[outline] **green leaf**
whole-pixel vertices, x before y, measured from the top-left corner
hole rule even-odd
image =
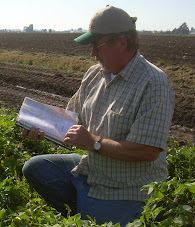
[[[194,194],[195,192],[195,182],[191,183],[187,183],[185,184],[189,190],[190,192]]]
[[[182,194],[181,195],[184,193],[186,186],[183,184],[181,185],[176,189],[174,193],[176,194],[174,195],[178,194]]]
[[[178,206],[180,207],[179,211],[180,213],[187,212],[191,212],[192,211],[192,207],[189,205],[181,205],[183,206]]]
[[[134,223],[129,223],[124,227],[143,227],[143,226],[142,222],[138,219],[137,219],[132,222]]]
[[[154,195],[156,198],[160,198],[160,199],[164,198],[164,194],[163,193],[159,191],[155,191],[154,194]]]
[[[162,210],[165,210],[165,208],[161,207],[157,208],[153,211],[153,213],[152,214],[155,221],[156,218]]]
[[[144,223],[145,223],[145,220],[143,216],[141,216],[140,219],[141,222]]]
[[[30,217],[29,216],[24,213],[26,212],[23,212],[18,215],[18,217],[22,218],[20,219],[30,220]]]
[[[95,221],[88,215],[86,215],[89,220],[93,222]]]
[[[76,222],[77,226],[78,227],[83,227],[83,223],[81,219]]]
[[[173,226],[173,218],[174,217],[170,216],[169,217],[161,222],[159,226],[164,227],[169,227]]]
[[[154,183],[150,183],[148,189],[147,194],[151,194],[153,191],[155,187],[156,183],[157,182],[152,182]]]
[[[173,221],[176,225],[183,226],[187,224],[189,224],[187,217],[183,215],[180,215],[176,217],[173,219]]]
[[[169,214],[170,215],[171,214],[172,215],[177,214],[181,214],[188,213],[192,211],[192,207],[188,205],[178,205],[177,207],[170,209],[165,213],[166,215]]]
[[[6,210],[3,208],[4,209],[0,210],[0,220],[3,220],[6,216]]]
[[[77,223],[81,218],[81,214],[79,213],[74,216],[74,221]]]

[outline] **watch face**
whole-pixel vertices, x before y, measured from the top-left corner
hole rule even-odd
[[[101,147],[101,143],[100,142],[96,142],[94,145],[94,148],[95,150],[99,150]]]

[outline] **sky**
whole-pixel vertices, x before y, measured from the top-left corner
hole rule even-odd
[[[59,31],[81,28],[84,29],[88,29],[89,22],[94,13],[99,9],[109,5],[115,6],[123,9],[131,16],[135,16],[138,18],[136,24],[137,30],[156,30],[171,31],[175,28],[177,28],[186,21],[189,28],[193,27],[195,28],[195,0],[0,0],[0,29],[18,29],[23,30],[24,27],[33,23],[34,29],[53,29]]]

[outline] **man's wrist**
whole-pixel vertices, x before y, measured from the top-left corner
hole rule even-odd
[[[94,147],[94,151],[97,153],[99,153],[99,152],[102,147],[102,140],[104,140],[100,137],[96,138],[98,139],[95,139]]]

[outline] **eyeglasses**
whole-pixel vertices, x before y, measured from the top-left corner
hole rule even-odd
[[[106,42],[99,45],[100,46],[91,45],[92,48],[97,52],[98,52],[100,47],[104,46],[104,45],[108,43]]]

